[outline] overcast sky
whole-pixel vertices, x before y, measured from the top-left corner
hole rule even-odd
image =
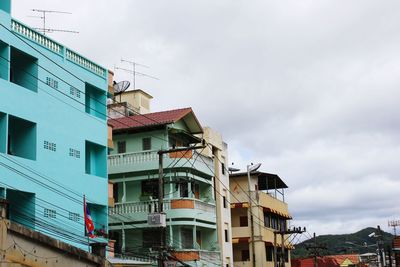
[[[278,174],[290,187],[286,194],[290,210],[295,219],[292,223],[319,234],[353,232],[367,226],[381,225],[388,231],[387,220],[400,218],[399,210],[400,170],[400,89],[400,1],[280,0],[273,1],[225,0],[84,0],[55,1],[51,0],[13,0],[13,16],[32,26],[40,26],[40,19],[30,17],[32,8],[68,11],[73,15],[48,14],[47,27],[79,31],[79,34],[58,33],[49,35],[105,67],[113,69],[114,65],[130,68],[120,62],[121,57],[150,66],[136,69],[160,79],[137,78],[137,86],[154,96],[152,107],[153,111],[192,106],[202,124],[210,126],[222,134],[229,145],[230,161],[240,168],[251,162],[263,162],[262,170]],[[116,80],[132,79],[127,73],[116,71]]]

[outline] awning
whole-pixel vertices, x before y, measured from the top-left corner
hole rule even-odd
[[[265,208],[264,206],[263,211],[265,212],[269,212],[277,215],[287,219],[292,219],[292,216],[289,214],[282,212],[279,211],[271,208]]]
[[[249,237],[241,237],[239,238],[232,238],[232,244],[243,243],[249,243],[250,239]]]
[[[231,203],[231,208],[248,208],[249,206],[250,205],[246,202],[242,203]]]

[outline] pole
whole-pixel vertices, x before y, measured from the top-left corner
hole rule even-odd
[[[382,248],[381,246],[383,242],[382,239],[382,232],[380,227],[378,224],[377,228],[378,236],[377,240],[377,244],[379,256],[379,261],[380,267],[384,267],[385,265],[385,260],[382,252]]]
[[[284,240],[285,242],[284,236],[284,232],[282,232],[281,235],[282,242],[281,253],[281,266],[284,267],[285,265],[285,251]]]
[[[277,264],[277,233],[278,232],[274,231],[274,267],[275,267],[279,266]]]
[[[164,186],[163,175],[163,153],[158,153],[159,157],[159,179],[158,184],[159,188],[158,205],[158,213],[162,214],[163,210],[163,206],[164,190],[163,184]],[[158,265],[159,267],[163,267],[164,263],[163,257],[163,253],[165,241],[165,227],[161,227],[160,230],[160,253],[158,261]]]
[[[317,256],[317,251],[316,247],[317,249],[317,244],[316,235],[317,234],[313,233],[314,241],[314,246],[315,250],[314,251],[314,267],[318,267]]]
[[[252,266],[255,267],[256,267],[255,250],[254,230],[254,226],[252,208],[251,187],[251,182],[250,175],[249,164],[247,167],[248,185],[249,204],[248,212],[250,219],[251,237],[252,251]]]

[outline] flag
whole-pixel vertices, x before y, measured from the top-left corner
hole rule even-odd
[[[93,221],[91,217],[89,207],[88,209],[86,201],[84,195],[84,220],[86,233],[90,238],[94,238],[94,226]]]

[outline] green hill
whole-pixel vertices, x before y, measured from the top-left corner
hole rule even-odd
[[[359,231],[355,233],[350,234],[332,235],[325,235],[317,236],[316,239],[318,245],[323,245],[327,248],[321,251],[321,255],[335,255],[340,254],[359,253],[376,252],[377,246],[376,247],[377,238],[368,236],[373,232],[378,233],[376,228],[369,227]],[[294,250],[292,252],[292,258],[299,258],[311,256],[306,247],[311,246],[315,243],[313,239],[308,239],[296,245]],[[384,244],[384,247],[390,246],[394,236],[392,234],[382,231],[382,236]]]

